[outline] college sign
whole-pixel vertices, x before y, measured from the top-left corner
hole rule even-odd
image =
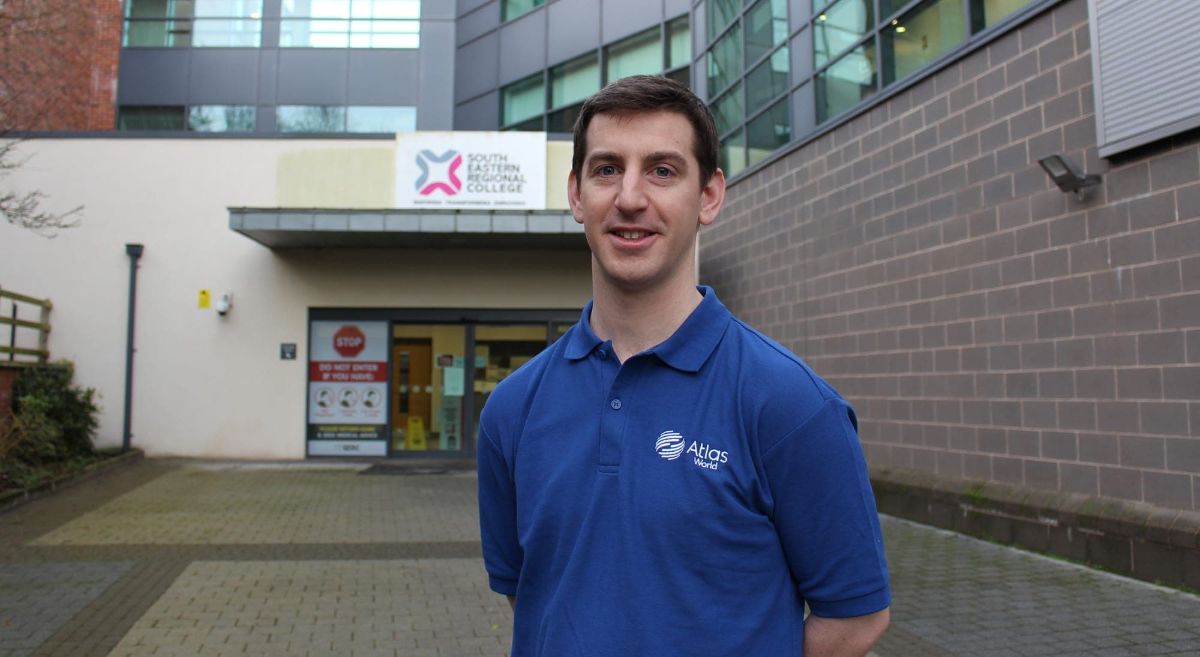
[[[410,132],[397,134],[395,204],[397,208],[416,209],[468,209],[489,210],[506,209],[543,210],[546,203],[546,133],[516,132],[465,132]]]

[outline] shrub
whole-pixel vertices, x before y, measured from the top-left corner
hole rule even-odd
[[[8,431],[7,446],[0,445],[0,454],[32,464],[65,460],[93,453],[92,441],[98,425],[95,390],[72,385],[74,369],[70,361],[60,361],[54,365],[25,369],[14,384],[13,416]]]

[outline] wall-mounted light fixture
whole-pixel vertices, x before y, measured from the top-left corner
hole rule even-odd
[[[1084,188],[1100,184],[1101,176],[1097,174],[1085,174],[1077,165],[1064,155],[1058,154],[1053,154],[1038,160],[1039,165],[1043,168],[1057,186],[1064,192],[1074,192],[1081,202],[1084,198]]]

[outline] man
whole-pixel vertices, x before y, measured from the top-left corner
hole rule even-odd
[[[697,229],[714,221],[722,205],[726,180],[716,164],[718,140],[709,110],[689,90],[665,78],[637,76],[613,83],[586,101],[574,130],[574,157],[567,187],[572,213],[583,226],[592,255],[593,299],[563,338],[498,385],[483,412],[478,447],[479,493],[484,556],[492,590],[508,596],[515,609],[513,657],[863,656],[887,627],[890,592],[877,516],[850,406],[795,356],[731,316],[711,290],[694,284]]]

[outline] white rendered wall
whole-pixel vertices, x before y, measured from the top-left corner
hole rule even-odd
[[[45,191],[51,210],[85,205],[81,225],[48,240],[0,221],[0,287],[53,300],[51,354],[77,363],[76,382],[101,391],[102,415],[97,445],[117,445],[121,439],[129,260],[123,249],[127,241],[145,244],[138,279],[132,442],[152,455],[296,459],[304,457],[307,313],[309,307],[434,308],[578,308],[590,295],[588,252],[334,250],[278,253],[228,229],[228,207],[278,207],[297,190],[279,164],[329,149],[342,158],[355,147],[382,163],[379,141],[240,140],[38,139],[21,145],[29,161],[5,182],[6,189]],[[328,207],[379,207],[378,183],[348,174]],[[199,289],[234,293],[234,308],[226,318],[196,306]],[[298,343],[297,360],[280,361],[279,347],[282,342]]]

